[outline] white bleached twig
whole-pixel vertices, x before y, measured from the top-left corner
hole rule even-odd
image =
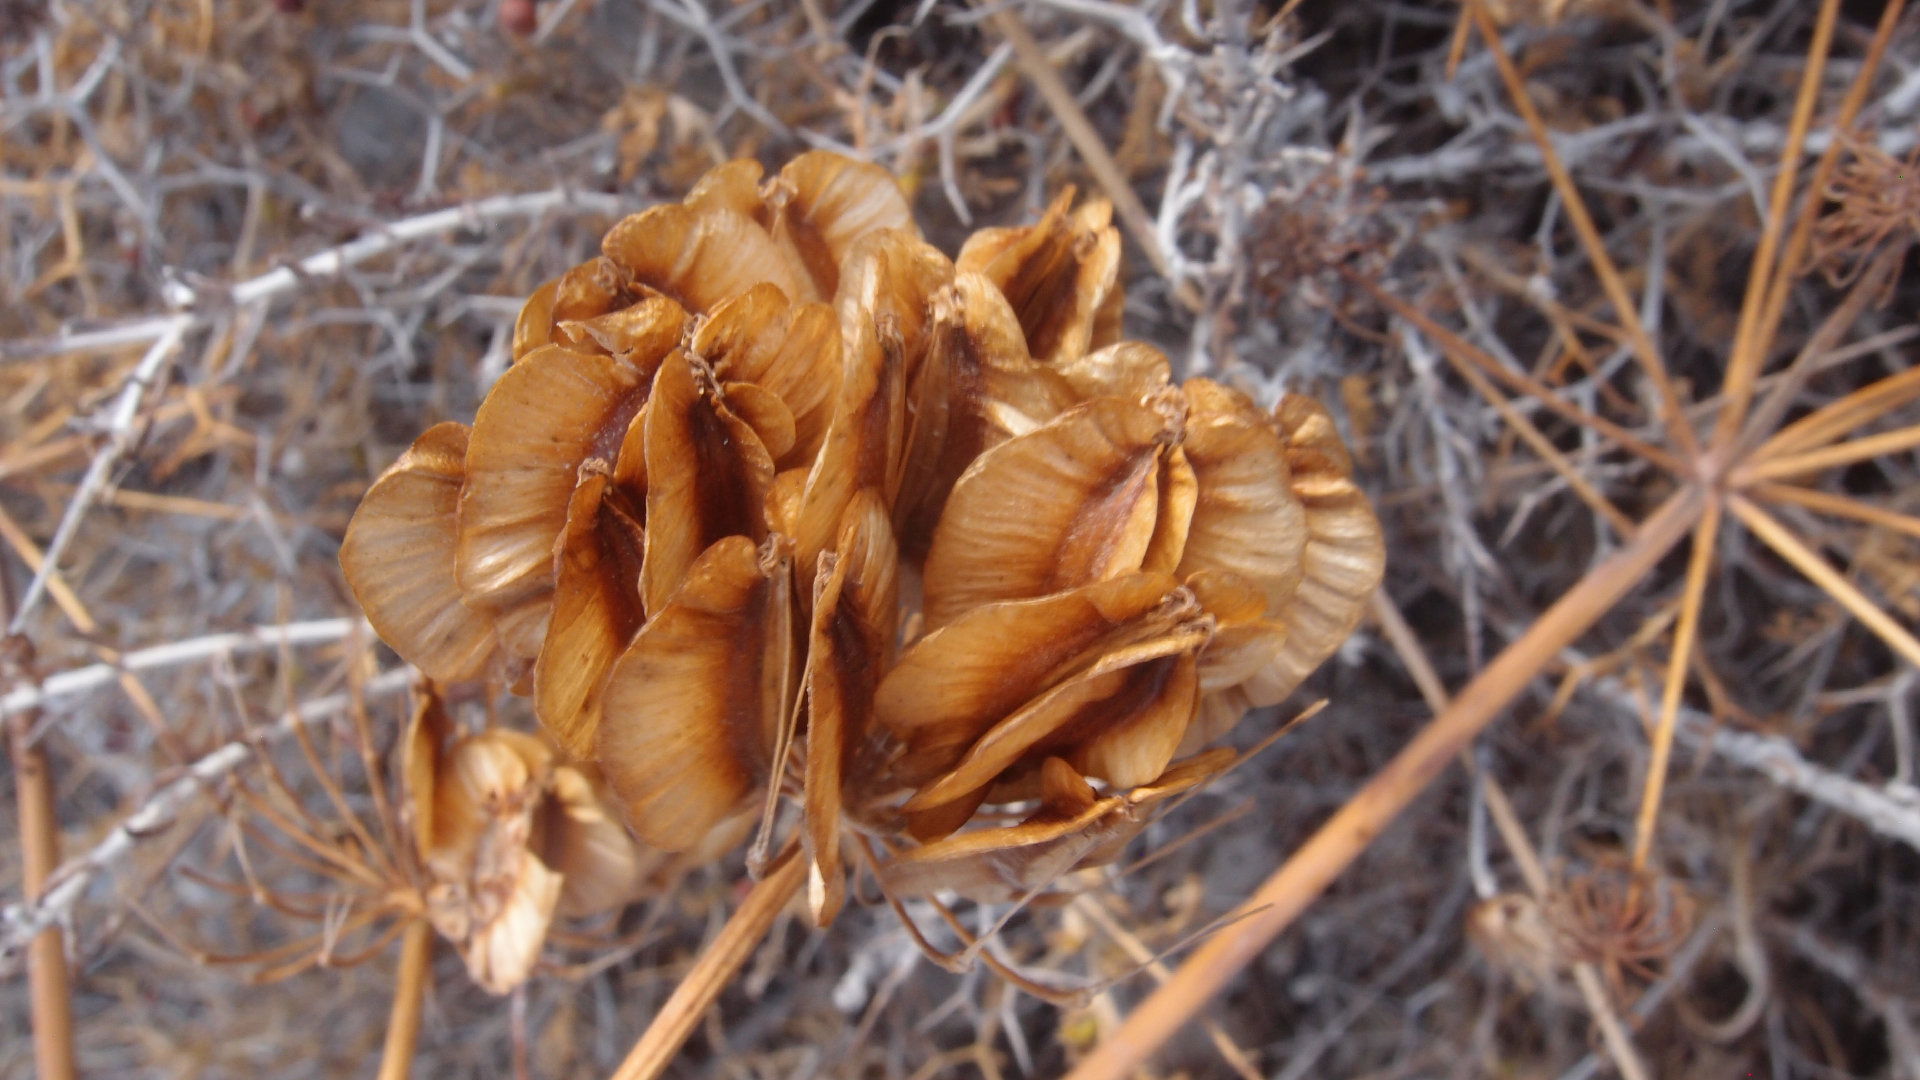
[[[611,195],[562,188],[539,192],[490,197],[392,222],[344,244],[316,253],[229,287],[225,299],[237,306],[260,304],[292,291],[303,283],[335,277],[358,264],[419,239],[510,217],[533,217],[564,210],[614,217],[637,208],[632,201]],[[46,356],[105,352],[182,333],[206,322],[201,310],[211,298],[189,294],[180,314],[143,318],[94,329],[61,333],[52,337],[11,342],[0,347],[0,359],[23,360]]]
[[[86,475],[68,506],[44,555],[44,560],[17,607],[8,630],[9,634],[21,633],[27,625],[63,555],[94,500],[101,494],[113,469],[133,442],[135,421],[145,397],[183,337],[186,327],[176,321],[153,343],[129,377],[110,413],[107,440],[95,453]]]
[[[355,618],[333,618],[210,635],[157,646],[124,654],[118,663],[100,663],[57,673],[42,680],[38,686],[22,686],[0,697],[0,717],[10,716],[63,697],[69,697],[113,684],[122,672],[139,672],[213,658],[220,655],[260,651],[287,646],[301,646],[331,643],[346,638],[358,628],[372,634],[365,621]]]
[[[0,977],[7,977],[24,957],[27,943],[52,925],[70,925],[73,908],[95,878],[124,856],[142,839],[164,830],[175,821],[181,809],[214,782],[253,756],[254,746],[246,740],[235,740],[198,759],[183,775],[153,793],[139,808],[125,818],[89,851],[66,862],[51,878],[48,888],[35,903],[9,906],[0,913]],[[261,735],[273,740],[291,733],[296,725],[306,725],[343,714],[352,705],[352,694],[340,693],[311,701],[289,712]],[[416,676],[411,666],[384,672],[361,686],[362,700],[405,691]]]
[[[1714,723],[1707,714],[1682,706],[1677,731],[1682,741],[1696,747],[1704,746],[1729,762],[1760,772],[1779,785],[1859,821],[1874,832],[1920,850],[1920,803],[1900,795],[1897,789],[1866,784],[1831,771],[1807,760],[1784,738],[1732,730]],[[1641,707],[1628,687],[1610,676],[1594,679],[1591,686],[1600,698],[1629,717],[1636,726],[1640,723]],[[1570,650],[1564,654],[1570,661],[1576,654]]]

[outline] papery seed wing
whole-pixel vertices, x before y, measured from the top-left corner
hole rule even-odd
[[[1080,402],[1107,395],[1136,398],[1158,391],[1171,383],[1171,364],[1160,350],[1143,342],[1121,341],[1081,356],[1063,359],[1052,364],[1051,369],[1071,386]]]
[[[758,438],[772,461],[779,462],[786,459],[795,446],[797,435],[795,418],[778,396],[752,382],[727,382],[720,385],[720,398],[727,410],[746,423]]]
[[[838,396],[825,443],[808,476],[797,525],[796,550],[798,565],[805,570],[836,540],[844,512],[858,490],[873,489],[889,507],[898,493],[904,442],[904,375],[900,336],[892,319],[879,323],[858,319],[847,329],[846,348]]]
[[[981,903],[1003,903],[1023,898],[1058,879],[1107,838],[1106,820],[1124,816],[1124,800],[1113,797],[1091,801],[1077,814],[1062,816],[1044,803],[1041,811],[1017,826],[971,830],[909,850],[880,867],[879,876],[885,891],[898,898],[920,898],[948,889]]]
[[[818,925],[830,923],[844,899],[844,879],[839,850],[841,806],[848,765],[872,726],[875,691],[891,657],[898,592],[897,552],[885,505],[871,489],[860,491],[848,506],[833,557],[820,559],[821,580],[815,591],[807,664],[809,709],[804,804],[813,868],[809,882],[810,904]]]
[[[1038,427],[1078,403],[1073,390],[1060,378],[1028,356],[1020,327],[999,291],[978,274],[960,274],[952,286],[933,295],[927,353],[909,393],[907,454],[895,517],[907,551],[923,556],[954,482],[985,450]]]
[[[1104,397],[1077,408],[1032,433],[1004,443],[982,455],[955,484],[936,529],[925,569],[926,620],[935,629],[982,605],[1055,593],[1139,569],[1156,532],[1161,458],[1170,433],[1168,417],[1140,403]]]
[[[768,218],[768,211],[760,195],[761,181],[764,171],[759,162],[750,158],[739,158],[714,167],[699,180],[682,200],[683,205],[694,210],[725,210],[737,213],[764,226]]]
[[[543,863],[561,873],[564,882],[558,905],[559,912],[569,917],[581,917],[619,908],[642,894],[648,875],[663,861],[660,854],[647,849],[630,836],[591,770],[563,765],[554,771],[551,792],[535,822],[536,852]]]
[[[726,408],[706,366],[678,353],[662,364],[647,411],[645,439],[648,483],[646,494],[646,547],[639,585],[649,615],[663,609],[698,556],[721,537],[744,536],[756,543],[765,537],[766,494],[774,476],[773,460],[749,425]]]
[[[495,629],[487,614],[465,603],[455,575],[456,518],[470,432],[464,425],[448,422],[429,429],[368,491],[353,516],[339,554],[343,573],[374,630],[407,661],[438,682],[455,682],[479,677],[496,648]]]
[[[453,724],[446,714],[443,701],[429,686],[415,686],[414,706],[403,747],[401,768],[404,813],[409,824],[415,853],[423,859],[434,846],[434,813],[435,783],[443,750],[453,731]]]
[[[1277,614],[1293,593],[1302,576],[1302,556],[1307,540],[1306,512],[1291,488],[1286,448],[1278,435],[1265,425],[1233,415],[1189,413],[1183,448],[1198,481],[1198,494],[1177,575],[1182,577],[1203,571],[1229,571],[1257,584],[1266,593],[1269,613]]]
[[[793,416],[795,431],[794,446],[779,462],[784,468],[810,466],[824,440],[841,375],[842,349],[840,324],[832,309],[824,304],[792,304],[772,285],[760,285],[720,305],[694,335],[691,350],[711,364],[717,377],[723,381],[753,383],[778,396]]]
[[[746,537],[734,536],[717,541],[695,561],[678,593],[641,630],[613,670],[606,687],[595,756],[630,825],[649,845],[678,852],[698,843],[710,828],[738,809],[766,775],[773,740],[792,698],[793,652],[791,560],[778,539],[761,552]]]
[[[1097,199],[1075,213],[1067,212],[1074,193],[1069,188],[1054,201],[1038,223],[1012,236],[997,233],[969,240],[956,264],[960,271],[977,271],[993,282],[1008,300],[1021,323],[1030,353],[1041,362],[1068,361],[1118,337],[1120,237],[1111,223],[1111,204]],[[1094,340],[1097,325],[1102,340]]]
[[[1106,836],[1076,863],[1074,869],[1103,866],[1119,858],[1131,841],[1154,820],[1154,811],[1160,805],[1195,788],[1209,783],[1234,763],[1237,755],[1229,748],[1221,748],[1173,762],[1160,777],[1125,794],[1126,812],[1107,815],[1099,826]]]
[[[590,759],[601,712],[601,690],[609,671],[643,621],[638,584],[640,553],[627,531],[603,504],[611,479],[603,468],[584,472],[570,502],[566,526],[557,548],[557,581],[546,638],[534,670],[534,705],[543,728],[575,759]]]
[[[919,233],[908,201],[891,173],[880,167],[826,151],[810,151],[788,162],[770,189],[770,200],[775,206],[771,231],[776,241],[793,249],[823,296],[834,295],[843,263],[858,240],[880,230],[898,230],[917,239]]]
[[[1279,703],[1353,632],[1384,572],[1384,545],[1380,526],[1363,492],[1351,480],[1351,462],[1330,417],[1317,402],[1297,396],[1282,398],[1276,413],[1287,441],[1293,491],[1303,504],[1307,537],[1302,556],[1302,578],[1278,617],[1288,625],[1287,641],[1272,662],[1244,685],[1248,697],[1255,707]]]
[[[1034,600],[1002,603],[980,608],[915,642],[882,682],[876,696],[876,718],[910,748],[900,767],[904,782],[921,783],[950,768],[976,739],[1041,693],[1088,665],[1135,622],[1156,612],[1176,586],[1166,575],[1133,574]]]
[[[513,876],[508,891],[493,919],[472,929],[461,950],[469,972],[475,983],[492,995],[505,995],[525,981],[536,963],[564,887],[562,877],[523,850],[518,873]]]
[[[585,329],[586,323],[633,304],[638,298],[626,271],[603,256],[574,266],[558,279],[550,313],[552,342],[583,352],[597,352],[603,349]]]
[[[904,807],[910,811],[929,809],[987,786],[1002,772],[1030,755],[1053,754],[1064,758],[1082,772],[1125,788],[1158,776],[1172,758],[1198,703],[1195,656],[1212,631],[1203,621],[1174,626],[1152,638],[1117,649],[1056,686],[1041,693],[983,733],[951,770],[920,790]]]
[[[553,545],[563,529],[579,466],[590,456],[612,459],[631,419],[645,402],[646,386],[635,367],[615,357],[582,354],[551,345],[529,354],[504,374],[479,409],[465,459],[466,481],[460,497],[455,572],[467,601],[492,613],[509,654],[528,661],[537,655],[553,584]],[[515,633],[508,633],[507,620],[514,620]]]
[[[537,347],[553,343],[552,311],[560,281],[555,279],[539,286],[524,303],[516,321],[511,347],[511,356],[516,362]]]
[[[953,282],[955,269],[945,255],[910,232],[889,229],[867,235],[857,242],[846,258],[832,303],[848,347],[853,348],[855,332],[864,324],[891,321],[900,336],[906,386],[915,378],[927,348],[928,305],[934,293]]]
[[[642,373],[643,381],[649,381],[661,362],[679,343],[686,319],[684,309],[666,297],[651,297],[612,311],[583,320],[562,322],[561,328],[571,340],[578,342],[577,351],[604,351],[628,361]]]
[[[725,300],[765,281],[776,286],[789,298],[804,301],[821,299],[808,276],[760,225],[742,214],[726,209],[697,209],[672,204],[656,206],[623,220],[607,233],[601,246],[606,256],[643,284],[678,301],[689,311],[704,314]]]

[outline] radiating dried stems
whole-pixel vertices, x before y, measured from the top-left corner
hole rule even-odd
[[[1311,400],[1289,395],[1272,411],[1204,379],[1176,388],[1163,355],[1120,338],[1119,240],[1109,204],[1061,194],[1034,225],[983,230],[952,261],[919,239],[897,186],[876,168],[812,152],[764,183],[750,161],[716,168],[682,201],[616,224],[598,257],[535,292],[514,332],[514,359],[472,424],[432,429],[370,489],[342,550],[342,566],[377,631],[438,682],[484,679],[529,691],[551,745],[503,730],[448,741],[426,710],[413,745],[436,748],[426,864],[436,875],[428,912],[489,989],[523,978],[547,923],[582,878],[553,854],[541,815],[588,782],[585,761],[647,847],[680,852],[763,806],[756,860],[774,857],[775,799],[798,798],[809,906],[824,924],[844,903],[848,828],[894,854],[873,869],[896,898],[951,889],[980,900],[1024,898],[1071,870],[1112,860],[1165,800],[1216,775],[1233,755],[1201,750],[1249,710],[1281,701],[1352,631],[1383,570],[1382,537],[1329,415]],[[1015,826],[981,825],[980,807],[1036,801]],[[604,836],[600,875],[625,872]]]
[[[1734,342],[1715,436],[1704,441],[1685,423],[1676,388],[1653,340],[1640,325],[1622,281],[1500,40],[1485,0],[1468,0],[1463,18],[1476,21],[1516,105],[1527,121],[1580,242],[1644,371],[1662,400],[1669,446],[1650,446],[1614,422],[1567,406],[1547,387],[1522,376],[1371,283],[1361,282],[1395,314],[1437,339],[1461,370],[1499,378],[1609,442],[1671,472],[1679,490],[1652,516],[1632,524],[1624,549],[1588,574],[1466,686],[1426,729],[1270,878],[1247,905],[1248,917],[1208,942],[1071,1075],[1078,1080],[1112,1080],[1126,1074],[1304,908],[1460,747],[1530,682],[1563,646],[1596,622],[1684,537],[1692,533],[1696,552],[1686,576],[1662,713],[1653,726],[1656,753],[1646,779],[1633,861],[1618,873],[1578,879],[1565,888],[1559,929],[1549,928],[1536,913],[1482,909],[1500,925],[1480,928],[1557,951],[1565,934],[1576,957],[1620,964],[1667,953],[1688,925],[1688,903],[1664,878],[1647,876],[1666,762],[1722,514],[1729,513],[1910,662],[1920,661],[1920,641],[1755,500],[1780,500],[1863,521],[1893,512],[1855,499],[1771,484],[1914,446],[1920,438],[1912,427],[1842,442],[1860,426],[1920,398],[1920,384],[1903,374],[1880,380],[1776,434],[1784,398],[1771,399],[1750,417],[1746,413],[1761,363],[1769,352],[1788,290],[1802,275],[1820,201],[1833,193],[1843,205],[1826,232],[1836,249],[1867,263],[1830,327],[1822,326],[1809,353],[1832,348],[1870,296],[1881,296],[1912,236],[1895,191],[1885,204],[1847,206],[1847,189],[1826,186],[1840,146],[1904,5],[1890,3],[1839,111],[1836,139],[1815,170],[1812,192],[1790,216],[1794,174],[1811,120],[1838,4],[1824,3],[1783,158],[1785,164]]]

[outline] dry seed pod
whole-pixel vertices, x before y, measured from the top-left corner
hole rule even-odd
[[[428,692],[420,696],[403,750],[404,806],[427,879],[425,903],[428,920],[459,949],[475,982],[491,993],[504,994],[526,979],[538,955],[556,912],[583,916],[618,907],[636,898],[655,858],[645,852],[611,819],[589,776],[556,762],[552,751],[536,738],[502,729],[456,739],[438,697]]]
[[[803,574],[811,574],[816,559],[836,541],[845,510],[858,490],[872,489],[886,506],[895,503],[901,477],[905,422],[905,377],[902,339],[893,320],[856,319],[843,327],[846,351],[833,416],[824,444],[807,477],[795,525],[796,560]]]
[[[912,385],[926,352],[930,301],[936,292],[954,282],[955,266],[946,256],[911,233],[895,230],[885,230],[864,236],[849,252],[832,303],[852,349],[852,336],[869,323],[891,323],[899,336],[905,385]]]
[[[754,428],[728,407],[734,396],[724,393],[705,364],[676,352],[659,369],[645,419],[645,453],[649,483],[645,494],[647,527],[645,556],[639,579],[645,610],[651,615],[661,611],[685,578],[694,561],[716,541],[729,536],[747,537],[755,544],[766,536],[764,510],[775,472],[773,459]]]
[[[1108,638],[1090,664],[1066,672],[1056,669],[1040,684],[1027,687],[1028,697],[1014,710],[996,720],[945,773],[922,787],[903,807],[911,814],[972,797],[1046,756],[1060,756],[1079,771],[1119,787],[1131,787],[1153,779],[1171,762],[1198,704],[1197,657],[1212,636],[1212,621],[1202,616],[1195,600],[1184,591],[1177,591],[1148,616],[1133,621]],[[1029,633],[1022,636],[1030,647],[1036,643]]]
[[[980,903],[1003,903],[1023,899],[1075,869],[1103,865],[1116,859],[1151,818],[1152,811],[1164,801],[1211,780],[1235,760],[1232,751],[1218,750],[1172,765],[1151,783],[1101,799],[1072,766],[1060,758],[1049,758],[1040,766],[1041,808],[1016,826],[971,830],[909,850],[880,867],[881,883],[889,894],[901,898],[926,897],[947,889]]]
[[[1273,423],[1285,443],[1290,489],[1301,504],[1306,530],[1298,584],[1270,616],[1287,627],[1285,637],[1270,660],[1238,685],[1208,692],[1199,719],[1192,727],[1181,752],[1191,751],[1226,732],[1248,709],[1278,704],[1294,691],[1357,627],[1384,571],[1384,544],[1378,520],[1351,475],[1351,460],[1326,409],[1310,398],[1290,394],[1277,405]]]
[[[1118,229],[1111,224],[1112,206],[1104,199],[1095,200],[1075,211],[1069,211],[1075,193],[1070,187],[1054,200],[1035,226],[981,229],[968,239],[955,263],[960,272],[980,272],[998,287],[1016,311],[1031,356],[1046,363],[1070,360],[1118,341],[1124,296],[1118,277],[1121,245]]]
[[[508,655],[528,662],[538,655],[554,583],[554,545],[564,528],[580,466],[590,457],[613,461],[619,453],[630,425],[645,404],[659,356],[633,359],[575,352],[558,346],[542,346],[506,371],[479,409],[466,454],[466,477],[459,503],[455,571],[467,602],[492,614]],[[671,301],[653,300],[641,305],[648,317],[677,331],[684,313]]]
[[[1307,531],[1304,508],[1292,489],[1286,444],[1249,403],[1247,412],[1209,402],[1207,380],[1190,380],[1182,389],[1189,403],[1182,446],[1196,478],[1196,498],[1177,575],[1183,579],[1200,571],[1228,571],[1258,585],[1266,594],[1268,610],[1277,614],[1300,584]]]
[[[496,637],[490,617],[464,603],[455,577],[453,552],[456,536],[456,510],[465,469],[469,432],[465,425],[448,422],[431,428],[367,490],[342,543],[340,558],[344,576],[377,634],[407,661],[438,682],[454,682],[479,677],[496,649]]]
[[[709,363],[717,379],[730,384],[753,384],[777,396],[793,419],[793,445],[777,462],[782,469],[810,466],[824,441],[841,375],[841,330],[832,308],[822,304],[791,304],[774,286],[761,284],[721,304],[696,331],[690,345],[691,352]]]
[[[1151,394],[1171,384],[1171,366],[1164,353],[1149,344],[1133,341],[1119,341],[1082,356],[1058,361],[1050,365],[1050,369],[1069,384],[1079,402],[1102,396],[1137,398]]]
[[[714,167],[701,177],[682,200],[683,205],[696,210],[721,209],[731,211],[754,220],[764,227],[767,223],[767,209],[762,199],[760,186],[764,170],[759,162],[751,159],[737,159]]]
[[[1078,407],[1038,429],[985,452],[955,484],[936,529],[925,567],[925,614],[928,627],[936,629],[985,604],[1047,595],[1145,568],[1169,570],[1179,561],[1180,513],[1171,505],[1162,526],[1161,497],[1192,507],[1187,469],[1175,452],[1179,436],[1178,415],[1146,403],[1102,397]]]
[[[551,756],[535,739],[498,731],[443,744],[445,727],[426,718],[438,705],[430,701],[416,712],[415,734],[408,742],[408,802],[414,813],[420,853],[429,881],[425,896],[427,916],[436,929],[458,948],[474,981],[492,994],[504,994],[525,980],[539,954],[562,892],[562,877],[527,849]]]
[[[767,780],[770,752],[791,711],[797,679],[789,543],[773,536],[762,549],[741,535],[719,540],[702,553],[671,600],[646,623],[614,667],[604,690],[604,713],[597,732],[595,756],[632,829],[650,845],[680,852],[698,843],[712,827],[742,807],[754,789]]]
[[[894,514],[904,543],[910,553],[923,556],[955,480],[987,449],[1040,426],[1082,400],[1068,381],[1027,356],[1023,334],[1003,296],[982,276],[970,273],[957,275],[953,285],[934,294],[929,305],[928,351],[909,392],[907,448],[901,490]]]
[[[543,728],[576,760],[590,757],[601,711],[600,693],[609,669],[642,623],[642,607],[635,585],[641,568],[642,530],[603,462],[592,458],[582,467],[580,480],[570,499],[565,527],[556,547],[556,583],[544,645],[534,668],[534,703]]]
[[[735,211],[713,207],[697,209],[679,204],[659,205],[617,223],[602,241],[603,254],[641,284],[678,301],[690,312],[705,314],[726,300],[762,282],[773,284],[789,299],[802,302],[822,299],[805,269],[754,220]]]
[[[824,151],[811,151],[791,160],[762,193],[771,210],[770,233],[807,270],[821,297],[836,295],[843,263],[861,238],[885,230],[896,230],[915,239],[920,235],[907,200],[893,176],[881,167]]]
[[[987,605],[917,642],[879,687],[875,715],[906,747],[893,768],[899,781],[922,785],[905,806],[911,832],[924,840],[956,829],[982,802],[1024,797],[992,791],[996,783],[1019,779],[1051,755],[1118,787],[1131,787],[1157,777],[1174,755],[1198,704],[1198,658],[1212,635],[1213,620],[1202,613],[1193,595],[1162,574],[1132,574],[1039,599]]]
[[[881,676],[891,664],[898,599],[898,554],[885,505],[870,488],[857,493],[846,510],[835,549],[821,556],[815,584],[806,666],[808,714],[803,799],[812,867],[809,877],[809,903],[818,926],[829,924],[843,902],[845,888],[839,848],[843,790],[855,777],[854,766],[872,731],[875,693]]]
[[[563,884],[557,908],[560,916],[584,917],[619,908],[644,894],[649,874],[664,861],[659,853],[642,847],[626,830],[591,767],[562,765],[555,767],[548,796],[535,817],[533,849],[543,862],[562,873]]]

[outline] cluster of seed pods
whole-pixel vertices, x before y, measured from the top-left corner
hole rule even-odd
[[[844,902],[849,836],[895,898],[950,891],[988,902],[1024,895],[1068,871],[1114,859],[1157,804],[1214,776],[1234,755],[1205,749],[1251,708],[1280,702],[1352,631],[1383,570],[1382,536],[1331,418],[1314,400],[1290,395],[1269,412],[1238,391],[1199,378],[1177,386],[1162,353],[1120,338],[1119,238],[1107,203],[1060,197],[1033,226],[979,230],[953,260],[921,240],[902,190],[878,167],[815,151],[766,180],[749,160],[717,167],[682,201],[624,219],[605,236],[601,255],[537,290],[520,314],[511,367],[489,393],[472,424],[433,427],[368,491],[341,549],[344,572],[376,632],[436,684],[489,679],[530,695],[546,739],[523,772],[585,820],[624,821],[630,851],[599,830],[566,866],[536,828],[522,846],[562,883],[519,899],[541,933],[578,876],[605,878],[575,910],[629,896],[642,849],[676,852],[745,838],[740,820],[773,822],[780,799],[797,801],[813,914],[824,925]],[[472,841],[452,856],[436,820],[419,838],[433,874],[472,877]],[[488,820],[515,821],[525,797],[477,799]]]

